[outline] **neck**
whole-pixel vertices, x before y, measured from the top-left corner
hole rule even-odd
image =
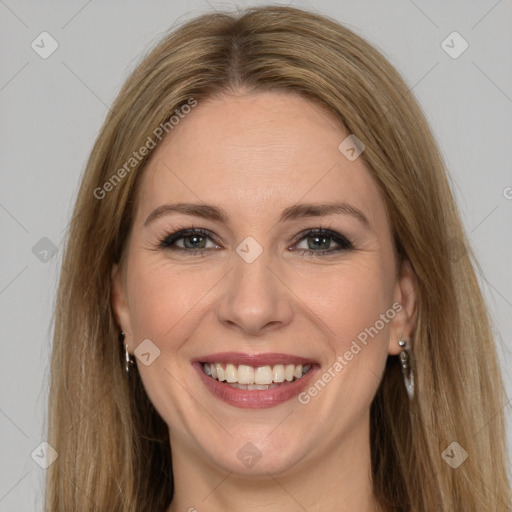
[[[369,437],[369,427],[365,426],[338,441],[307,463],[300,461],[279,474],[266,472],[263,467],[260,474],[256,476],[248,476],[222,470],[205,459],[204,454],[199,453],[194,449],[188,449],[171,437],[173,460],[174,486],[174,498],[166,512],[191,511],[207,509],[213,512],[229,510],[244,510],[244,512],[256,512],[265,507],[283,512],[300,510],[330,512],[382,512],[376,501],[371,488],[371,467]]]

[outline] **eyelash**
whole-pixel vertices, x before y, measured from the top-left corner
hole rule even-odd
[[[344,236],[334,231],[320,227],[303,231],[298,235],[294,244],[295,245],[303,240],[313,236],[332,239],[340,247],[332,249],[316,251],[307,249],[296,249],[295,252],[308,257],[317,257],[322,256],[328,253],[335,253],[343,251],[350,251],[355,249],[354,245]],[[198,235],[208,238],[217,244],[217,243],[212,237],[212,233],[205,229],[191,227],[193,228],[178,228],[178,230],[166,236],[161,241],[159,245],[160,249],[187,252],[191,255],[197,257],[205,256],[210,249],[198,249],[198,250],[173,246],[178,240],[191,236]]]

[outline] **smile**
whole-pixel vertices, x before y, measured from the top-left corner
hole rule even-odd
[[[228,364],[216,363],[203,363],[203,370],[206,375],[220,382],[225,382],[234,388],[248,390],[265,390],[274,388],[284,383],[291,382],[300,379],[310,371],[311,364],[301,365],[303,364],[277,364],[272,366],[268,365],[255,367],[243,364],[237,365],[229,363]]]
[[[200,356],[191,361],[206,389],[216,398],[225,403],[238,408],[264,409],[276,406],[293,399],[310,383],[320,368],[319,363],[313,359],[282,353],[261,353],[224,352]]]

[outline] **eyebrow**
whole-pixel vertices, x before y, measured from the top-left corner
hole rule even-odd
[[[315,203],[305,203],[293,205],[285,209],[280,216],[280,222],[308,217],[318,217],[339,214],[352,216],[369,228],[370,224],[363,212],[352,205],[344,202],[332,202],[327,204]],[[176,203],[172,204],[165,204],[158,207],[149,214],[143,226],[146,226],[163,216],[174,213],[179,213],[202,218],[227,224],[229,217],[226,211],[221,208],[212,205],[197,203]]]

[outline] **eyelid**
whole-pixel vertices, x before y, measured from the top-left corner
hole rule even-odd
[[[294,239],[293,246],[297,245],[301,241],[309,237],[316,236],[323,236],[332,239],[339,247],[336,249],[330,249],[314,251],[306,249],[297,249],[297,251],[321,255],[321,254],[341,252],[355,249],[354,245],[350,239],[341,233],[340,233],[329,228],[324,228],[320,227],[318,228],[313,228],[307,229],[298,234]]]
[[[183,227],[177,226],[172,232],[165,235],[161,240],[159,245],[164,248],[168,248],[172,247],[168,240],[172,238],[172,244],[183,238],[197,234],[209,239],[217,245],[221,245],[216,238],[216,235],[209,230],[202,228],[192,226],[188,227]],[[189,250],[177,247],[178,250],[188,251]],[[210,250],[208,249],[201,249],[204,250]],[[200,252],[196,250],[195,252]]]
[[[320,226],[315,228],[309,228],[302,231],[294,237],[291,243],[292,247],[308,237],[315,236],[324,236],[333,240],[340,247],[333,249],[316,250],[306,249],[296,249],[296,252],[312,256],[316,255],[320,256],[329,253],[337,253],[356,249],[351,240],[341,233],[335,231],[328,227],[324,228]],[[218,246],[222,246],[213,232],[207,229],[191,226],[176,226],[172,233],[167,234],[159,243],[160,248],[198,255],[212,250],[212,248],[191,249],[179,247],[174,244],[180,239],[197,234],[209,239]]]

